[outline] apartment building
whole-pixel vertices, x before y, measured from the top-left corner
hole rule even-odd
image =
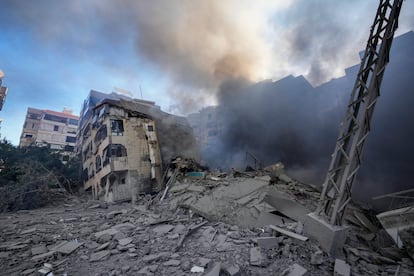
[[[51,149],[58,150],[68,153],[74,152],[76,141],[76,137],[79,119],[79,117],[72,114],[72,111],[64,109],[63,112],[59,112],[50,110],[45,110],[29,107],[25,119],[19,145],[20,147],[33,146],[50,146]]]
[[[0,111],[1,111],[5,101],[7,94],[7,87],[3,87],[2,84],[2,80],[4,76],[4,74],[2,70],[0,70]]]
[[[197,157],[198,152],[191,128],[185,118],[176,116],[163,112],[154,102],[129,98],[115,93],[106,94],[92,90],[85,101],[81,112],[80,125],[78,136],[78,150],[82,157],[83,167],[82,177],[85,190],[90,190],[95,199],[103,199],[108,202],[128,200],[136,201],[138,194],[158,192],[163,188],[162,175],[163,169],[170,159],[178,155],[183,155],[187,157]]]

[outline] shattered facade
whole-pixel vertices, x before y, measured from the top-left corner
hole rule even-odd
[[[94,198],[103,199],[108,202],[130,200],[135,201],[138,194],[158,192],[162,189],[162,176],[163,168],[173,156],[182,154],[193,155],[197,152],[195,141],[190,128],[185,119],[162,112],[158,106],[153,102],[129,98],[115,93],[105,94],[92,90],[83,107],[78,136],[78,150],[81,155],[83,166],[82,177],[85,190],[91,190]]]
[[[19,145],[20,147],[35,146],[45,146],[49,145],[52,150],[60,150],[67,153],[74,153],[79,117],[72,114],[71,111],[64,110],[64,112],[60,112],[49,110],[43,110],[29,107],[25,119]]]

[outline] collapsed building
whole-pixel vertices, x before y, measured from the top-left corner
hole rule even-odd
[[[159,192],[163,187],[163,170],[172,158],[178,155],[184,155],[191,158],[198,158],[197,146],[190,127],[186,119],[163,112],[154,102],[129,98],[115,93],[107,94],[95,91],[91,91],[82,108],[78,137],[78,151],[81,155],[83,167],[82,178],[85,190],[91,190],[94,199],[103,199],[108,202],[128,200],[135,201],[138,194]]]

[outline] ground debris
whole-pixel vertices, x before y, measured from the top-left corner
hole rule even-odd
[[[278,178],[270,185],[269,178],[255,170],[249,178],[234,178],[225,175],[211,179],[201,179],[188,178],[182,175],[177,179],[181,189],[171,189],[169,195],[163,201],[137,200],[137,205],[130,203],[120,203],[103,205],[99,202],[86,200],[66,201],[59,206],[28,211],[0,214],[0,268],[5,275],[30,275],[39,271],[45,262],[52,264],[54,275],[135,275],[191,275],[195,271],[209,275],[334,275],[335,260],[321,250],[318,244],[301,234],[304,226],[298,218],[302,218],[303,210],[312,208],[311,200],[317,193],[313,188],[296,182],[292,178],[288,184]],[[354,224],[342,257],[353,275],[394,275],[397,270],[402,275],[411,273],[413,264],[406,251],[394,247],[388,243],[381,245],[377,241],[383,239],[379,232],[371,234],[372,226],[358,213],[360,225]],[[286,197],[285,201],[274,202],[274,198]],[[295,210],[287,208],[295,205]],[[374,249],[369,244],[376,244]],[[352,218],[357,219],[351,211]]]

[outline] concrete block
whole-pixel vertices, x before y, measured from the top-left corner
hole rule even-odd
[[[334,271],[334,276],[350,276],[351,274],[351,268],[345,261],[338,259],[335,260]]]
[[[258,237],[257,239],[257,243],[259,247],[265,249],[269,249],[278,248],[279,242],[277,238],[275,237]]]
[[[94,253],[90,256],[90,262],[100,261],[101,260],[106,258],[110,255],[110,251],[108,250],[104,250],[102,251],[101,251]]]
[[[254,266],[262,266],[264,261],[264,259],[262,255],[259,247],[254,247],[250,249],[250,264]]]
[[[339,254],[342,249],[346,239],[348,232],[349,228],[345,226],[335,226],[331,225],[315,213],[310,213],[307,217],[304,227],[305,234],[318,242],[322,249],[330,255],[330,256],[335,257]]]
[[[41,245],[31,248],[31,252],[32,256],[38,255],[41,254],[47,253],[48,251],[45,245]]]
[[[70,254],[83,244],[83,243],[75,241],[71,241],[67,243],[56,249],[56,251],[57,251],[63,254]]]
[[[288,276],[309,276],[310,274],[306,269],[298,264],[294,263],[296,264],[291,265],[286,272],[287,274],[283,273],[281,274]]]
[[[204,276],[218,276],[220,275],[221,267],[221,263],[217,262],[213,264],[210,269],[209,269],[205,272]]]

